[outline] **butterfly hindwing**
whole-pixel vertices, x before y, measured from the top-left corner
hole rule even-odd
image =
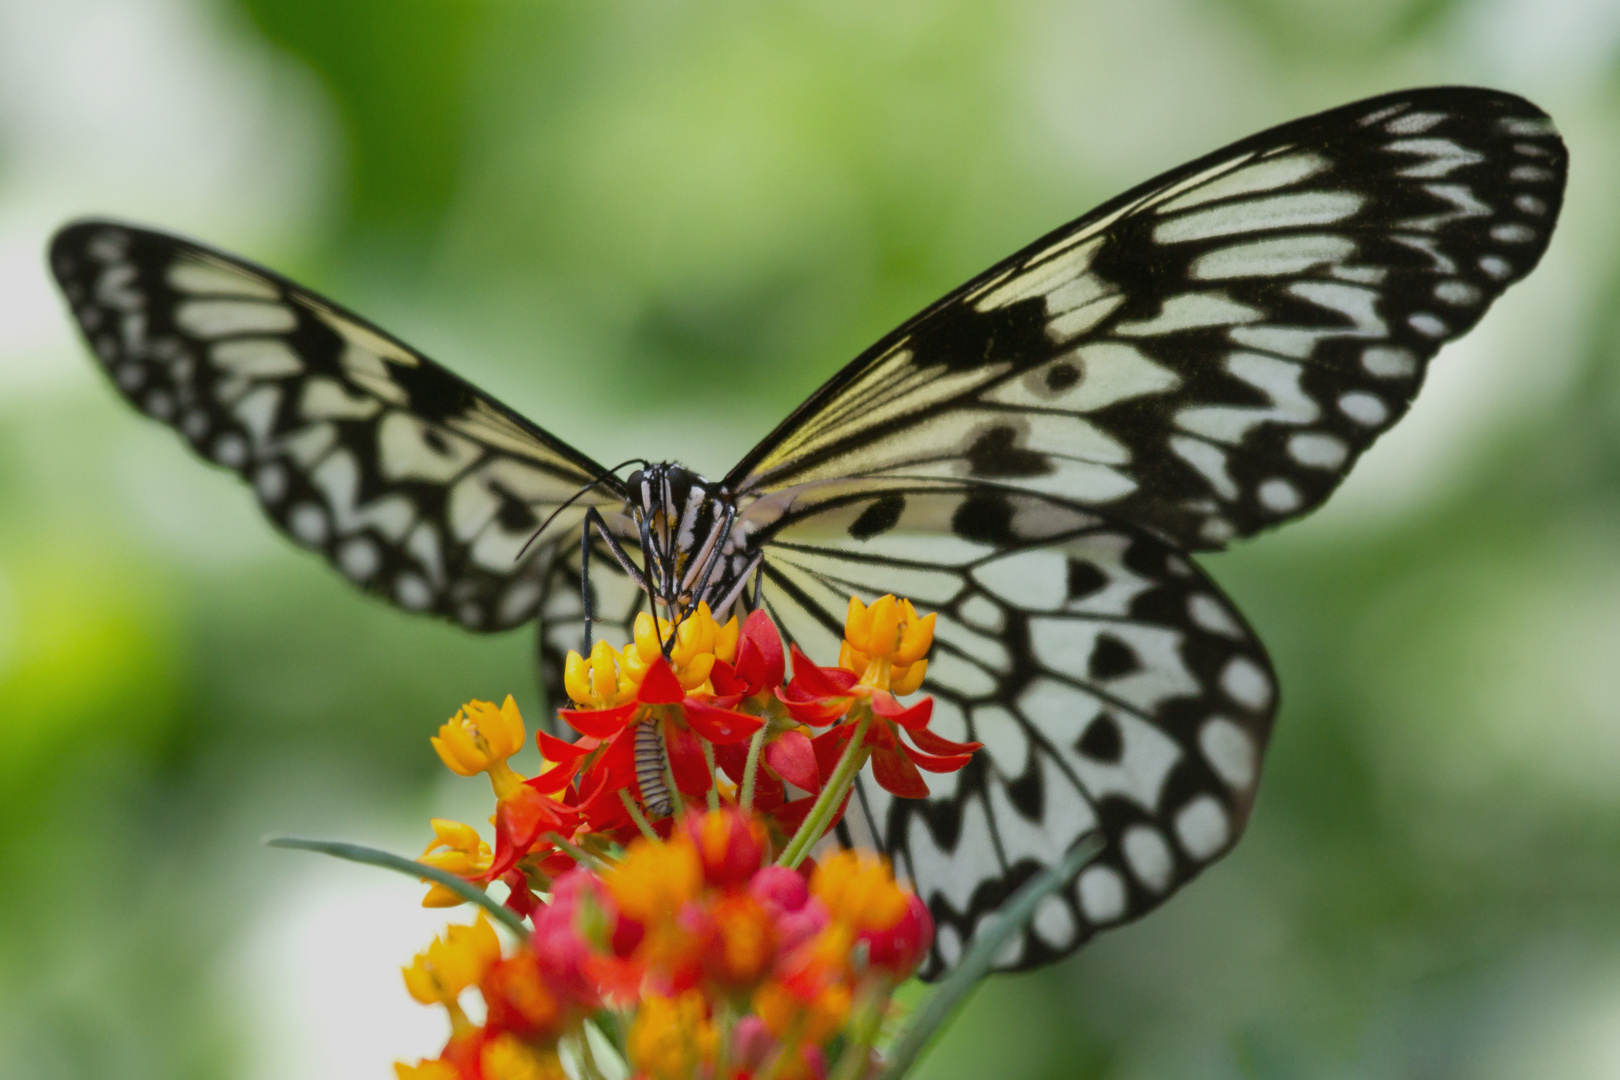
[[[793,509],[763,528],[767,606],[785,631],[816,657],[835,654],[846,599],[899,591],[938,616],[925,690],[935,699],[932,729],[949,739],[981,741],[986,746],[961,773],[930,777],[929,800],[894,799],[865,774],[847,817],[851,838],[875,840],[913,880],[941,928],[927,974],[948,967],[975,930],[1026,878],[1059,860],[1088,831],[1100,829],[1108,845],[1066,893],[1046,902],[1029,929],[998,962],[1004,969],[1033,966],[1075,949],[1096,930],[1135,918],[1154,907],[1234,843],[1248,816],[1276,702],[1275,680],[1262,647],[1218,589],[1188,559],[1146,531],[1066,501],[990,487],[921,486],[870,496],[834,486],[804,493]]]
[[[532,619],[540,601],[546,544],[517,556],[544,516],[599,476],[600,468],[461,379],[355,315],[269,271],[175,237],[111,222],[87,221],[65,227],[52,242],[50,264],[87,339],[117,387],[136,408],[178,430],[198,453],[248,480],[269,517],[299,544],[322,552],[350,581],[407,609],[439,613],[476,630],[501,630]],[[576,504],[559,523],[577,525],[583,508]],[[612,492],[598,487],[581,502],[600,502]]]
[[[991,481],[1097,506],[1193,549],[1208,549],[1307,512],[1325,499],[1364,448],[1406,410],[1436,349],[1471,328],[1502,290],[1532,270],[1546,246],[1562,200],[1567,154],[1550,121],[1538,108],[1512,95],[1469,88],[1438,88],[1387,95],[1295,121],[1248,138],[1141,185],[1018,253],[900,327],[834,377],[727,477],[734,490],[763,493],[807,482],[856,477],[881,485],[923,478]]]

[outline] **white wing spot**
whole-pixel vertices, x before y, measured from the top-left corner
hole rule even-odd
[[[1113,332],[1123,336],[1153,336],[1175,333],[1199,327],[1232,325],[1259,321],[1264,315],[1259,309],[1232,300],[1221,292],[1182,293],[1165,299],[1157,316],[1151,319],[1117,324]]]
[[[1381,424],[1388,418],[1388,410],[1383,400],[1369,393],[1356,391],[1342,395],[1338,402],[1339,409],[1352,420],[1364,426],[1373,427]]]
[[[1480,301],[1482,294],[1478,287],[1460,280],[1452,279],[1438,283],[1434,289],[1434,296],[1444,303],[1454,306],[1463,307],[1473,306]]]
[[[124,391],[129,392],[136,390],[144,383],[147,376],[147,368],[143,365],[134,361],[121,364],[116,371],[115,378],[118,384]]]
[[[179,305],[175,313],[175,320],[181,328],[199,337],[210,338],[256,333],[282,333],[291,331],[297,327],[296,314],[283,304],[243,300],[190,300]]]
[[[276,338],[247,338],[221,342],[211,347],[210,356],[215,365],[224,368],[233,375],[244,378],[268,378],[297,375],[304,370],[303,360],[283,341]]]
[[[1033,920],[1033,927],[1037,935],[1050,946],[1060,950],[1066,948],[1074,939],[1078,927],[1069,905],[1056,895],[1049,895],[1039,905]]]
[[[317,505],[308,502],[299,504],[292,509],[288,521],[289,527],[294,537],[307,546],[315,547],[324,544],[329,534],[329,525],[326,513]]]
[[[1221,688],[1232,700],[1252,710],[1259,711],[1267,707],[1272,699],[1273,688],[1271,679],[1261,667],[1248,657],[1239,655],[1229,660],[1220,676]]]
[[[1538,216],[1545,214],[1548,206],[1545,201],[1536,195],[1525,193],[1515,197],[1514,205],[1523,212]]]
[[[231,468],[240,468],[248,459],[248,445],[240,435],[233,432],[229,432],[220,436],[214,444],[212,455],[217,461]]]
[[[1198,734],[1199,747],[1205,759],[1217,775],[1235,790],[1246,791],[1253,785],[1258,769],[1257,751],[1254,739],[1241,727],[1226,717],[1215,716],[1205,722]]]
[[[1097,925],[1111,923],[1123,916],[1126,910],[1127,892],[1123,879],[1113,867],[1105,865],[1093,865],[1085,870],[1078,879],[1076,889],[1080,906],[1087,919]]]
[[[1399,116],[1387,123],[1383,128],[1387,133],[1395,135],[1413,135],[1425,132],[1446,118],[1446,114],[1418,111]]]
[[[168,392],[161,390],[155,390],[148,394],[144,402],[146,411],[155,418],[166,421],[173,415],[175,408],[174,398]]]
[[[211,428],[211,419],[207,413],[199,409],[194,409],[187,412],[181,419],[180,426],[182,432],[195,442],[200,440]]]
[[[1127,828],[1121,838],[1121,846],[1127,865],[1132,873],[1143,886],[1156,893],[1164,891],[1171,883],[1174,867],[1172,852],[1162,834],[1151,826],[1138,822]]]
[[[1225,810],[1213,796],[1206,794],[1193,799],[1177,813],[1174,820],[1175,833],[1182,849],[1191,857],[1200,861],[1206,861],[1223,849],[1230,839],[1230,824]]]
[[[1213,596],[1206,593],[1196,593],[1189,596],[1187,602],[1188,616],[1194,624],[1207,631],[1235,640],[1241,640],[1244,636],[1242,628],[1224,605]]]
[[[394,596],[400,604],[410,610],[424,610],[433,603],[433,590],[425,580],[413,573],[406,573],[401,575],[395,583]]]
[[[352,580],[363,582],[369,580],[379,569],[381,562],[381,556],[374,542],[364,537],[356,537],[344,543],[338,552],[338,562],[343,572]]]
[[[1217,200],[1223,200],[1289,187],[1329,169],[1331,163],[1323,156],[1302,152],[1261,159],[1244,164],[1219,177],[1199,183],[1188,191],[1165,202],[1156,209],[1159,214],[1166,215],[1186,210]]]
[[[263,502],[272,505],[279,502],[286,495],[288,475],[284,466],[276,462],[269,462],[259,467],[254,473],[253,484],[258,495]]]
[[[1176,434],[1168,441],[1171,450],[1195,469],[1205,478],[1220,497],[1229,501],[1236,499],[1238,494],[1237,486],[1227,472],[1227,455],[1221,448],[1206,440]]]
[[[1541,182],[1553,179],[1552,171],[1538,165],[1524,164],[1513,167],[1509,174],[1510,179],[1517,182]]]
[[[1419,333],[1427,337],[1437,339],[1445,336],[1449,331],[1448,325],[1431,313],[1423,312],[1418,312],[1410,315],[1407,320],[1410,326]]]
[[[1522,244],[1532,242],[1536,237],[1536,231],[1525,224],[1509,222],[1496,225],[1491,228],[1490,233],[1492,238],[1504,243]]]
[[[1444,177],[1454,169],[1484,161],[1484,155],[1446,139],[1432,138],[1420,139],[1398,139],[1387,144],[1385,148],[1390,151],[1415,155],[1427,159],[1399,171],[1400,176],[1418,178]]]
[[[1256,277],[1268,277],[1300,273],[1319,265],[1343,262],[1356,252],[1355,242],[1341,234],[1309,233],[1235,244],[1206,253],[1193,261],[1189,272],[1193,278],[1209,280]]]
[[[1352,217],[1366,202],[1358,193],[1344,191],[1316,191],[1287,195],[1280,195],[1217,206],[1166,219],[1154,228],[1154,241],[1165,244],[1210,239],[1222,236],[1276,229],[1295,228],[1336,223]]]
[[[981,629],[998,633],[1004,627],[1004,616],[1000,607],[984,596],[975,594],[961,605],[960,614],[964,622]]]
[[[1287,444],[1289,454],[1296,462],[1307,467],[1334,470],[1342,466],[1348,454],[1348,445],[1336,435],[1314,432],[1304,432],[1293,435]]]
[[[217,294],[274,300],[279,298],[280,292],[271,282],[233,266],[221,264],[195,256],[183,255],[169,267],[165,276],[169,285],[178,291],[190,294]]]
[[[1258,489],[1259,500],[1267,509],[1280,514],[1289,513],[1299,508],[1302,502],[1302,497],[1297,488],[1288,480],[1281,478],[1272,478],[1262,482]]]
[[[1478,264],[1485,273],[1498,280],[1504,279],[1512,273],[1512,264],[1499,256],[1487,254],[1479,258]]]

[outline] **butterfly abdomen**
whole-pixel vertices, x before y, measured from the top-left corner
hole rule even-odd
[[[669,789],[665,781],[666,761],[662,737],[656,720],[646,720],[637,724],[634,739],[634,751],[637,781],[643,806],[652,818],[668,817],[673,808]]]

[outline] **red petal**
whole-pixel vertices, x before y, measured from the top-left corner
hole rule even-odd
[[[970,754],[981,748],[983,744],[976,742],[959,743],[946,739],[926,728],[908,730],[907,737],[921,750],[929,754],[948,755]]]
[[[750,614],[743,624],[741,638],[751,649],[757,649],[764,666],[760,686],[774,689],[782,684],[785,671],[785,665],[781,637],[775,625],[762,608]],[[739,648],[739,662],[743,652]]]
[[[747,739],[765,723],[761,718],[708,705],[688,697],[683,704],[683,710],[691,727],[701,735],[716,744],[732,743]]]
[[[660,655],[650,665],[637,694],[637,701],[646,704],[672,704],[682,700],[686,694],[666,658]]]
[[[735,667],[722,660],[716,660],[710,672],[709,682],[718,696],[747,696],[750,692],[745,680],[740,676],[741,658],[739,656],[739,666]]]
[[[831,776],[853,732],[853,724],[846,724],[835,727],[811,740],[817,762],[819,775]]]
[[[670,765],[680,792],[697,795],[707,794],[712,784],[712,778],[699,741],[693,733],[675,724],[668,724],[665,729],[666,747]]]
[[[903,707],[893,695],[887,692],[877,692],[872,695],[871,703],[874,713],[909,730],[915,730],[926,727],[931,717],[933,702],[932,697],[925,696],[909,707]]]
[[[716,745],[714,749],[717,765],[734,783],[741,784],[746,770],[747,747],[740,742],[733,744]]]
[[[589,753],[598,743],[593,741],[583,742],[572,742],[552,736],[544,731],[536,731],[537,745],[544,759],[551,762],[562,762],[578,759]]]
[[[584,735],[606,740],[615,735],[624,728],[638,707],[636,701],[612,708],[599,710],[559,710],[559,715],[572,727]]]
[[[855,674],[836,667],[822,668],[814,665],[794,643],[792,650],[794,675],[792,683],[806,694],[822,697],[845,695],[859,681]]]
[[[799,722],[816,727],[824,726],[842,717],[848,711],[852,698],[811,698],[797,699],[786,695],[783,690],[777,689],[776,695],[792,717]]]
[[[766,745],[763,752],[764,759],[775,772],[785,780],[808,792],[818,792],[821,787],[821,777],[814,749],[809,739],[802,732],[788,730]]]
[[[947,773],[957,771],[965,766],[971,759],[971,753],[967,754],[940,756],[929,755],[907,747],[901,747],[905,757],[923,770],[935,773]]]
[[[560,792],[566,788],[577,771],[579,762],[577,761],[559,764],[535,777],[525,780],[526,785],[539,792],[550,795]]]
[[[913,763],[897,750],[881,746],[873,752],[871,759],[874,778],[886,790],[897,796],[907,798],[926,798],[930,790]]]

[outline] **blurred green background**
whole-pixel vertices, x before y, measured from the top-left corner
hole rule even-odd
[[[1520,91],[1554,114],[1573,151],[1568,204],[1548,257],[1466,340],[1443,353],[1413,413],[1367,457],[1326,511],[1206,563],[1271,646],[1285,694],[1257,813],[1241,847],[1161,912],[1047,971],[987,983],[921,1072],[926,1078],[1620,1077],[1620,4],[1610,0],[1139,0],[1132,2],[553,3],[548,0],[2,0],[0,25],[0,1070],[9,1080],[389,1077],[389,1060],[433,1051],[442,1021],[406,999],[396,970],[439,924],[407,881],[258,846],[267,832],[342,836],[412,851],[432,814],[474,819],[484,794],[436,766],[426,735],[465,698],[514,694],[537,711],[529,633],[480,639],[367,602],[269,531],[244,490],[117,401],[74,336],[42,268],[48,232],[73,214],[107,212],[189,233],[271,264],[359,309],[601,460],[671,455],[715,476],[841,363],[911,312],[1025,242],[1136,181],[1268,124],[1398,86],[1465,81]]]

